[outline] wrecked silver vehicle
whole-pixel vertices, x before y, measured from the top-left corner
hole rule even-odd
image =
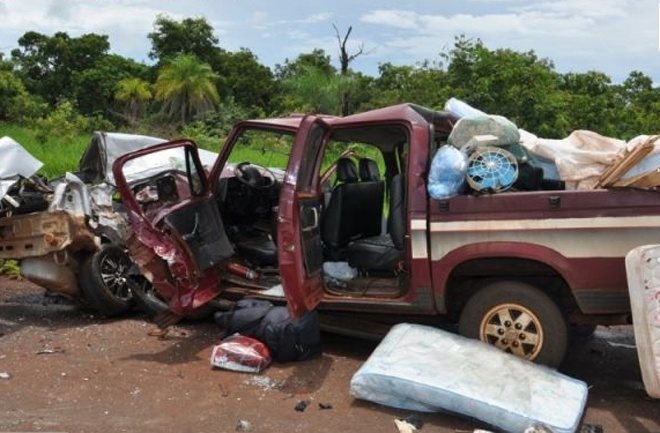
[[[114,161],[123,154],[166,141],[160,138],[129,134],[96,132],[80,160],[78,173],[70,173],[47,184],[35,173],[43,165],[15,141],[8,137],[0,138],[0,151],[3,156],[0,168],[0,259],[20,259],[22,276],[52,292],[83,301],[108,316],[114,316],[124,313],[132,307],[134,297],[125,282],[132,263],[123,244],[126,237],[127,223],[121,204],[112,199],[116,189],[111,168]],[[131,167],[132,173],[155,172],[166,169],[177,162],[166,158],[150,163],[148,167],[137,166]],[[216,154],[204,151],[202,157],[207,162],[215,160]]]

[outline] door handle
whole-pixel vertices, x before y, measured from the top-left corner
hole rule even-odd
[[[191,232],[186,234],[182,235],[182,239],[186,241],[188,241],[193,238],[197,237],[199,234],[199,213],[195,213],[195,219],[193,228]]]
[[[312,221],[311,225],[303,227],[302,231],[307,232],[311,231],[319,227],[320,218],[318,209],[315,207],[311,207],[313,208],[307,208],[304,210],[309,211],[312,213]]]

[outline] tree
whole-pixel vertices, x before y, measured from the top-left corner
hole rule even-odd
[[[447,63],[446,84],[455,96],[488,113],[505,115],[521,127],[550,137],[561,136],[565,133],[566,118],[561,116],[563,102],[559,88],[559,75],[554,70],[554,65],[548,59],[539,59],[533,51],[521,53],[508,49],[489,50],[480,40],[475,41],[461,36],[456,39],[454,48],[441,56]]]
[[[218,88],[223,100],[231,99],[236,103],[248,109],[255,115],[262,115],[271,111],[274,103],[276,88],[274,77],[270,69],[260,63],[257,58],[249,49],[244,48],[236,52],[218,51],[212,65],[213,69],[219,76]]]
[[[301,54],[293,61],[286,59],[283,65],[275,64],[275,76],[277,80],[283,81],[304,73],[312,68],[327,76],[334,75],[337,71],[335,67],[331,65],[330,56],[326,54],[324,50],[316,48],[310,53],[305,53]]]
[[[193,115],[212,110],[214,104],[220,101],[215,82],[218,77],[208,64],[201,62],[195,55],[182,54],[168,61],[160,70],[155,85],[155,94],[156,100],[163,101],[163,110],[169,117],[180,116],[181,123],[186,123]]]
[[[148,82],[139,78],[127,78],[118,82],[115,94],[115,98],[126,105],[125,115],[130,124],[135,125],[139,117],[144,111],[145,106],[148,101],[152,99],[152,93]]]
[[[115,106],[115,92],[120,81],[131,78],[146,79],[150,71],[150,67],[118,55],[108,55],[98,60],[92,67],[78,71],[74,71],[72,75],[72,83],[74,90],[74,96],[78,110],[85,115],[101,113],[107,116],[109,112],[116,112],[119,108]]]
[[[364,53],[364,45],[360,44],[357,51],[353,54],[349,54],[347,48],[347,42],[352,30],[352,26],[350,26],[344,36],[340,36],[338,28],[333,24],[339,48],[340,74],[346,80],[349,75],[349,69],[350,63],[356,59],[359,56]],[[341,95],[342,101],[342,106],[341,111],[343,116],[350,114],[350,96],[347,87]]]
[[[38,103],[35,101],[27,91],[21,80],[10,70],[5,70],[4,68],[0,70],[0,121],[14,121],[20,123],[27,119],[39,116],[42,110]]]
[[[191,54],[207,63],[211,63],[214,55],[218,49],[217,45],[219,39],[213,35],[213,27],[203,18],[185,18],[179,22],[165,15],[159,15],[154,24],[154,31],[148,34],[152,46],[149,56],[160,64],[181,54]]]
[[[452,95],[448,87],[446,74],[442,69],[427,62],[423,62],[415,66],[397,66],[390,63],[384,63],[379,66],[379,77],[374,80],[372,98],[368,105],[373,108],[386,105],[390,105],[407,102],[412,102],[433,108],[441,108],[446,100]]]
[[[77,38],[70,38],[66,32],[57,32],[51,37],[30,30],[17,40],[20,48],[12,50],[11,57],[28,91],[41,97],[53,106],[58,100],[71,99],[75,93],[72,81],[73,71],[82,71],[93,67],[98,61],[106,56],[110,46],[107,35],[87,34]]]
[[[568,73],[562,75],[559,88],[564,92],[565,110],[568,116],[569,132],[576,129],[589,129],[603,134],[612,136],[617,135],[617,121],[623,107],[616,95],[610,77],[605,74],[594,71],[583,73]]]
[[[342,108],[342,96],[347,90],[351,84],[350,78],[335,74],[329,75],[324,71],[311,66],[307,66],[299,69],[297,75],[290,77],[282,82],[283,87],[286,92],[283,104],[285,110],[292,111],[309,111],[317,113],[335,114],[340,115]]]

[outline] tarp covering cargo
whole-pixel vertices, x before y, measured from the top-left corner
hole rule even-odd
[[[541,424],[558,433],[571,433],[576,431],[586,404],[587,388],[585,383],[563,375],[555,371],[505,353],[492,346],[431,327],[404,323],[394,326],[368,359],[352,378],[350,389],[354,397],[402,409],[427,412],[450,411],[477,419],[508,432],[522,432],[529,426]]]

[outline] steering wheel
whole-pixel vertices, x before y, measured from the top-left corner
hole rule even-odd
[[[242,183],[252,188],[263,189],[267,189],[273,187],[276,183],[276,178],[274,173],[266,167],[248,162],[240,162],[234,169],[234,176]]]

